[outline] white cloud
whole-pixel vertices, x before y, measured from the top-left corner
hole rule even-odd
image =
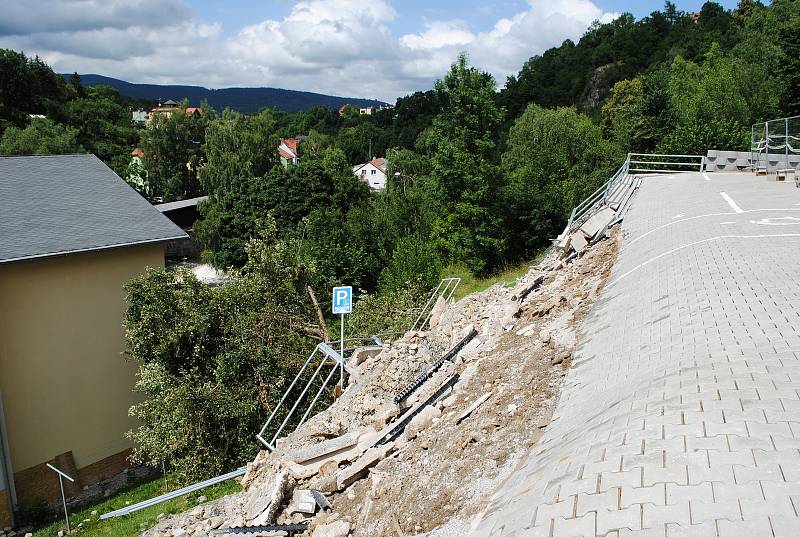
[[[609,20],[615,15],[604,12],[590,0],[529,0],[525,10],[498,20],[489,31],[476,32],[463,20],[433,20],[419,33],[396,36],[390,28],[397,13],[388,0],[306,0],[295,2],[286,18],[261,21],[242,28],[230,37],[223,37],[220,23],[203,24],[190,17],[183,0],[40,0],[41,9],[0,4],[0,45],[41,55],[58,71],[106,74],[134,82],[197,84],[212,87],[235,86],[271,86],[350,96],[376,97],[392,102],[397,96],[420,89],[429,89],[435,79],[442,76],[460,51],[468,52],[474,65],[493,73],[500,84],[529,58],[568,38],[577,39],[594,20]]]

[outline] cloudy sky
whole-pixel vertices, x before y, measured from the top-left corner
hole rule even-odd
[[[42,56],[58,71],[102,74],[134,82],[193,84],[215,88],[233,86],[270,86],[348,96],[379,98],[391,102],[402,94],[431,87],[434,80],[442,76],[459,51],[468,51],[473,64],[491,72],[501,85],[508,75],[516,73],[527,58],[569,38],[576,40],[594,20],[606,21],[627,10],[639,18],[663,6],[663,1],[585,0],[498,0],[491,2],[471,0],[0,0],[0,46]],[[677,1],[680,10],[698,10],[702,0]],[[724,0],[725,7],[735,7],[735,0]]]

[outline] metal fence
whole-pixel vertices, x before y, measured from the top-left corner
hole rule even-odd
[[[370,345],[382,346],[387,338],[403,335],[399,333],[381,333],[369,337],[345,339],[346,348],[342,354],[337,348],[338,341],[319,343],[307,359],[262,427],[256,437],[268,450],[273,451],[278,438],[286,431],[298,428],[311,417],[318,404],[329,404],[333,399],[331,380],[335,377],[336,371],[347,372],[347,360],[357,348]],[[423,330],[430,320],[434,308],[440,297],[450,301],[461,280],[460,278],[444,278],[434,290],[421,310],[410,330]],[[266,436],[280,419],[279,424],[267,440]],[[302,410],[302,415],[298,420],[297,415]],[[345,380],[342,375],[342,388]]]
[[[705,155],[677,155],[629,153],[625,161],[606,183],[601,186],[583,201],[573,208],[564,231],[556,241],[565,236],[572,228],[586,220],[598,209],[603,206],[609,206],[613,208],[619,213],[626,205],[639,181],[641,175],[664,173],[704,172],[705,166]]]
[[[796,169],[800,168],[800,115],[753,124],[751,128],[751,161],[753,171],[769,172],[771,170]]]

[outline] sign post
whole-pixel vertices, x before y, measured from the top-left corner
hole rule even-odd
[[[344,389],[344,315],[352,312],[352,286],[333,287],[332,313],[340,315],[341,319],[340,338],[340,381],[342,392]]]

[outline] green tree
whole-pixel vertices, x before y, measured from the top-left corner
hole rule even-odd
[[[141,147],[144,153],[144,165],[148,173],[148,178],[154,193],[154,201],[166,202],[200,196],[204,190],[201,186],[197,176],[198,170],[205,162],[204,148],[206,123],[210,119],[211,111],[207,109],[201,117],[195,117],[184,112],[188,103],[184,102],[181,107],[170,113],[159,113],[154,115],[151,125],[141,133]]]
[[[68,154],[85,152],[78,141],[78,131],[74,128],[56,123],[48,119],[33,119],[29,125],[23,129],[12,127],[7,128],[0,139],[0,155],[26,155],[49,154]]]
[[[225,285],[211,288],[199,282],[187,271],[150,270],[126,285],[129,306],[125,319],[129,356],[140,366],[136,388],[145,398],[130,410],[141,425],[129,433],[135,444],[134,459],[160,468],[162,460],[186,482],[222,473],[250,461],[259,448],[252,437],[277,403],[305,357],[322,334],[306,293],[308,270],[298,263],[297,246],[278,240],[273,222],[266,217],[259,236],[248,243],[249,262],[243,274],[233,276]]]
[[[445,212],[434,225],[434,234],[437,245],[451,262],[463,262],[478,274],[498,265],[505,247],[497,205],[497,192],[501,183],[501,177],[497,165],[496,137],[503,115],[494,102],[494,80],[491,75],[469,66],[466,56],[462,54],[444,78],[436,83],[436,90],[443,107],[441,113],[434,119],[430,141],[432,175]]]
[[[503,193],[506,222],[510,235],[517,239],[509,247],[509,256],[514,259],[529,258],[560,232],[568,215],[568,211],[606,181],[623,160],[623,154],[603,138],[601,130],[590,118],[569,108],[550,110],[531,104],[517,120],[511,130],[507,149],[503,156],[502,167],[509,179]]]

